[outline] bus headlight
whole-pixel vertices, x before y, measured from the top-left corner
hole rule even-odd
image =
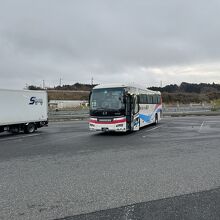
[[[95,125],[90,123],[90,127],[95,127]]]

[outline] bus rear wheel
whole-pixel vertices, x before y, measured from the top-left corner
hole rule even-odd
[[[154,125],[157,125],[159,121],[158,120],[158,114],[155,114],[155,120]]]

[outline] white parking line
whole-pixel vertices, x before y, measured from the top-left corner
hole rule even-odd
[[[40,134],[29,134],[31,135],[27,135],[19,136],[19,135],[15,137],[7,138],[3,138],[1,139],[0,137],[0,141],[16,140],[17,140],[30,137],[42,135]]]
[[[201,131],[203,126],[204,126],[205,121],[203,121],[199,129],[199,133]]]
[[[161,126],[158,126],[154,128],[148,130],[145,132],[149,132],[157,129],[162,127],[164,125],[159,125]],[[147,136],[142,136],[144,138]]]

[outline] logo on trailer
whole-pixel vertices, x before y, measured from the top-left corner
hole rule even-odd
[[[39,104],[43,105],[43,99],[34,97],[31,97],[30,100],[29,105],[35,105],[33,104],[37,105]]]

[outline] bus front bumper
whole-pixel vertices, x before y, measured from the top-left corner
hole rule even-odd
[[[121,132],[125,132],[127,131],[127,127],[126,120],[125,118],[116,118],[111,121],[101,121],[97,119],[91,118],[89,122],[89,129],[92,131],[100,131],[105,132],[112,131]]]

